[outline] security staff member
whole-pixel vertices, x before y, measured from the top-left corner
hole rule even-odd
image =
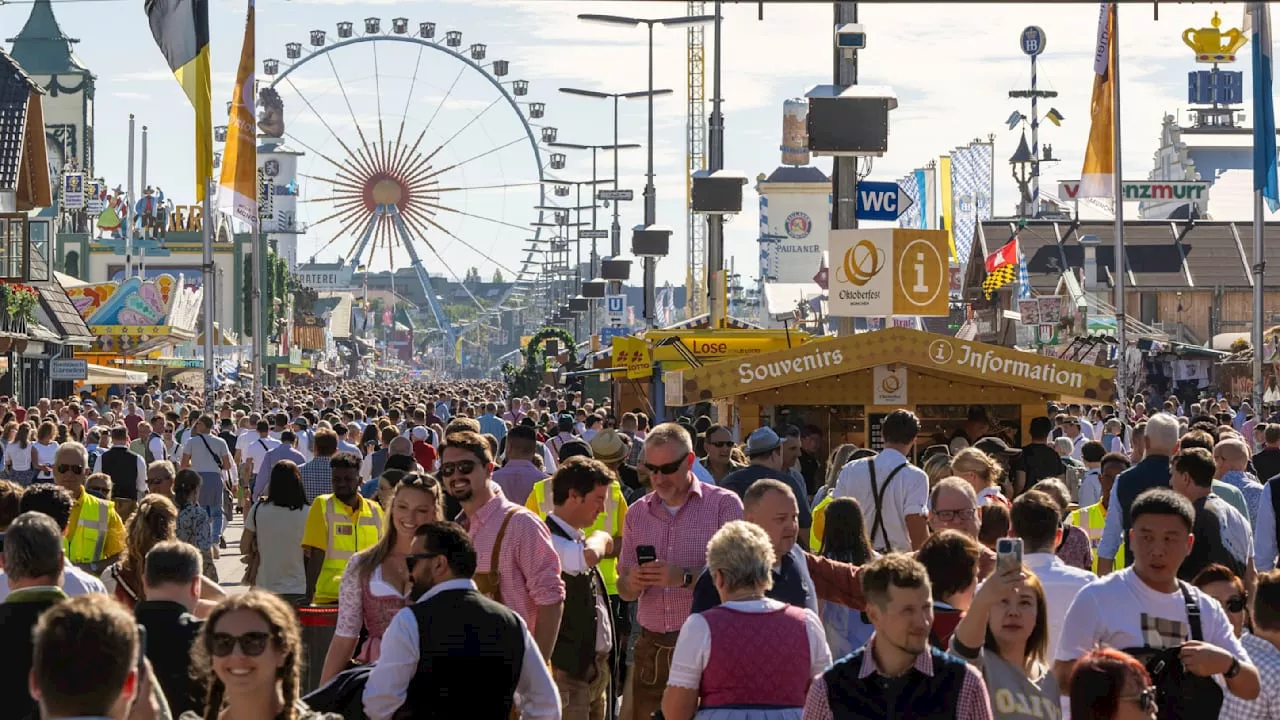
[[[125,548],[124,526],[113,504],[109,501],[97,498],[85,491],[84,483],[91,470],[88,466],[88,453],[84,446],[76,442],[67,442],[60,445],[55,455],[52,470],[55,483],[68,491],[74,502],[65,537],[67,558],[75,565],[85,571],[97,575],[106,567],[117,560]]]
[[[128,429],[124,426],[119,424],[110,430],[112,447],[97,457],[92,472],[102,472],[110,476],[112,481],[112,498],[122,521],[126,522],[136,508],[138,501],[147,494],[146,477],[146,462],[141,455],[135,453],[129,449]]]
[[[305,527],[302,544],[306,556],[307,596],[314,605],[332,604],[337,602],[342,575],[350,559],[355,553],[375,545],[381,537],[383,529],[383,514],[380,505],[362,498],[358,491],[361,459],[352,453],[339,453],[330,458],[333,494],[319,495],[311,505]]]

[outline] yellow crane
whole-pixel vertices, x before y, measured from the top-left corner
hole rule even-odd
[[[695,24],[687,29],[688,79],[686,204],[687,222],[687,240],[686,311],[690,319],[707,311],[706,259],[707,251],[706,220],[692,211],[692,173],[706,168],[707,114],[705,104],[705,69],[704,26]],[[687,0],[687,12],[689,17],[705,15],[706,0]]]

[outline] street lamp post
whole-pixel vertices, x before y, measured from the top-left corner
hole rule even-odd
[[[619,150],[632,147],[632,145],[619,144],[619,99],[632,99],[646,97],[652,101],[652,97],[672,94],[672,89],[645,90],[621,93],[612,93],[574,88],[560,88],[560,92],[572,95],[613,100],[613,121],[614,135],[612,148],[614,157],[613,170],[613,189],[618,190]],[[621,229],[619,217],[620,205],[614,202],[611,232],[611,257],[615,259],[621,255]],[[612,281],[610,291],[614,294],[621,293],[621,281]],[[634,147],[640,147],[637,143]]]
[[[549,184],[570,184],[575,185],[590,184],[594,187],[609,181],[598,179],[597,153],[602,150],[606,151],[613,150],[616,159],[618,150],[640,148],[640,144],[625,144],[591,145],[560,142],[554,142],[549,145],[560,149],[592,150],[592,168],[591,181],[566,181],[551,179],[544,181]],[[597,230],[597,220],[598,196],[593,196],[591,227],[593,233],[591,248],[591,264],[590,279],[595,279],[599,271],[599,261],[597,241],[593,232]],[[613,253],[615,257],[620,253],[618,207],[616,199],[614,205],[613,235],[614,241]],[[615,173],[612,181],[615,191],[617,188],[617,167],[615,159]]]
[[[635,27],[642,24],[648,29],[648,121],[647,125],[648,151],[646,182],[644,193],[644,227],[650,227],[656,223],[656,190],[654,183],[654,55],[653,31],[656,24],[674,28],[704,25],[717,19],[715,15],[686,16],[650,19],[598,14],[579,14],[578,19],[588,22],[620,26]],[[656,280],[656,263],[654,258],[646,256],[643,260],[644,284],[644,318],[652,326],[654,318],[654,296]]]

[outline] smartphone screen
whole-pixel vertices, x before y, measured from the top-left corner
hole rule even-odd
[[[997,556],[997,571],[1002,573],[1021,568],[1023,563],[1023,542],[1021,538],[1000,538],[997,542],[996,552]]]
[[[653,545],[639,545],[636,550],[638,564],[641,565],[656,561],[656,551]]]

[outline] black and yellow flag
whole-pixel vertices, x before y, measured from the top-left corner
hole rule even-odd
[[[213,136],[211,113],[211,77],[209,53],[209,0],[145,0],[145,10],[153,36],[192,105],[196,115],[195,132],[197,201],[203,201],[213,169]]]

